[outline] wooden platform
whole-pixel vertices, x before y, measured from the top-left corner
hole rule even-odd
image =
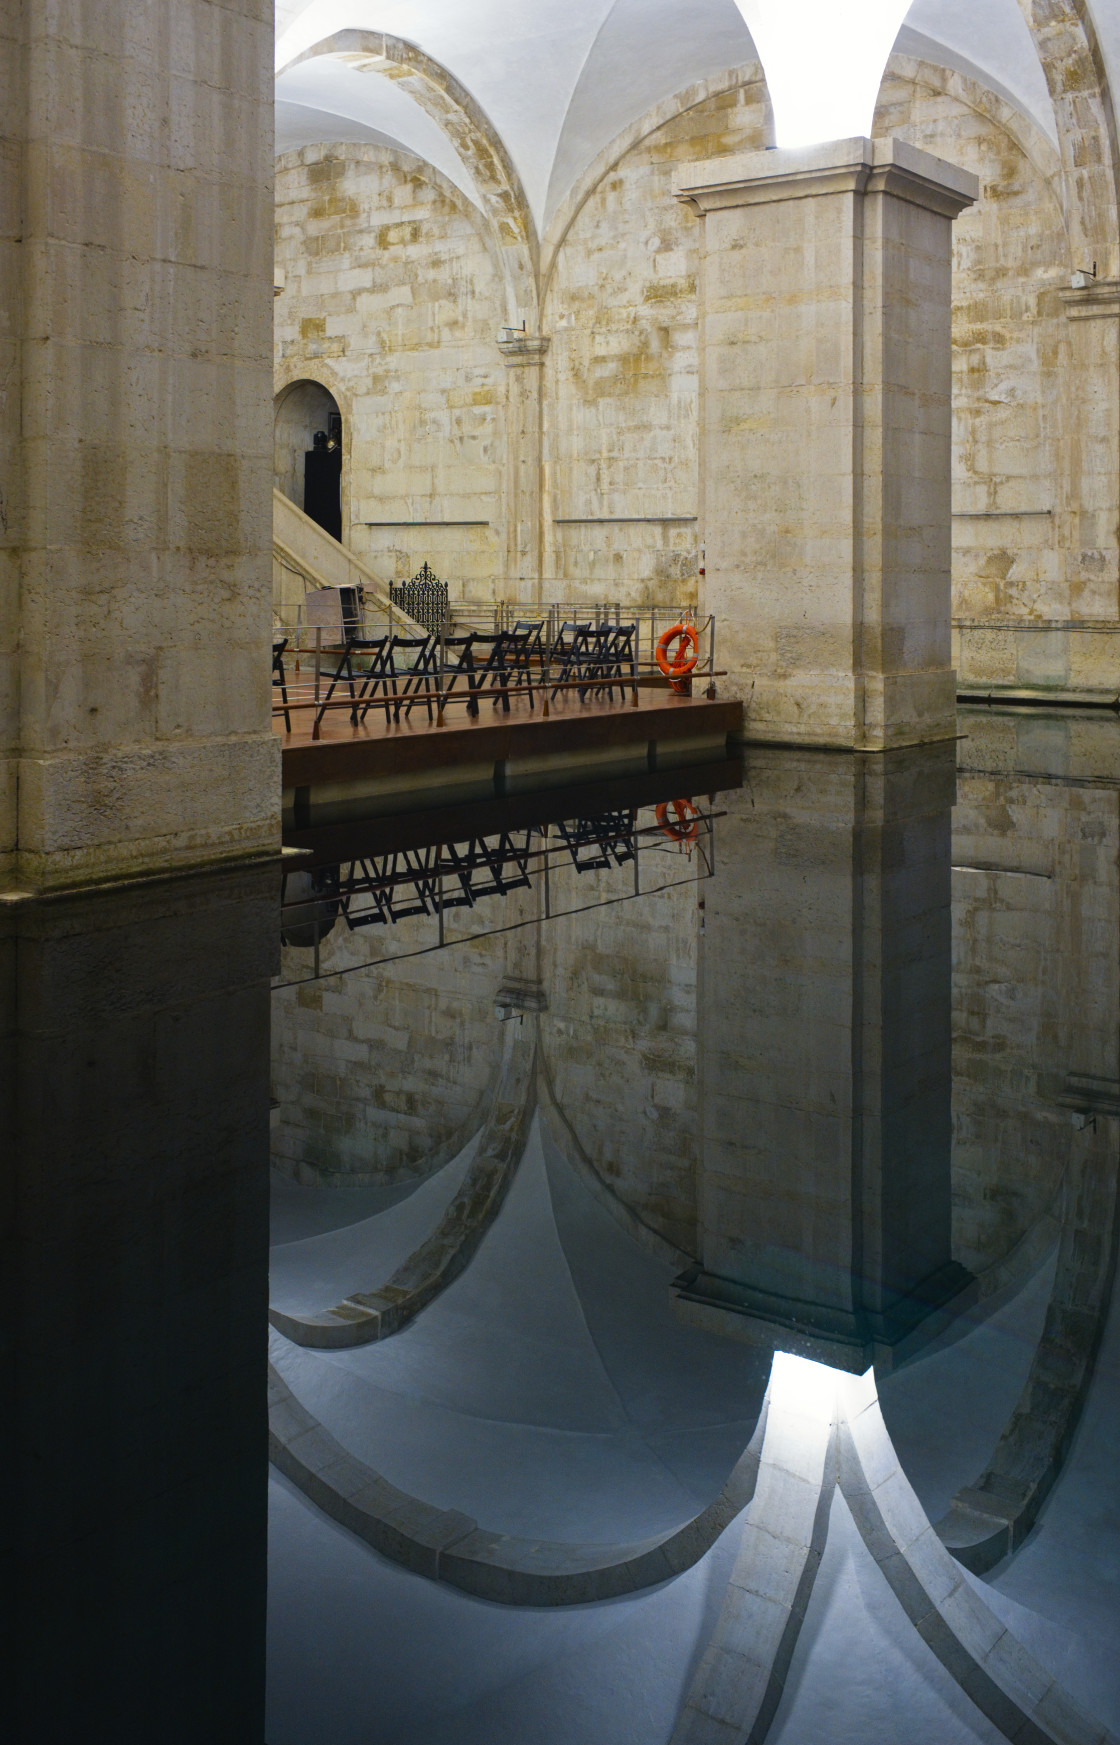
[[[347,710],[334,710],[324,717],[319,741],[311,738],[312,711],[294,714],[291,734],[274,718],[283,746],[284,819],[287,827],[304,828],[316,822],[413,810],[438,803],[530,791],[615,775],[717,760],[725,755],[729,736],[742,730],[742,702],[679,697],[667,689],[642,687],[635,707],[631,698],[580,702],[574,692],[551,701],[548,718],[523,697],[512,698],[509,714],[485,700],[476,719],[460,705],[448,710],[445,726],[430,725],[422,708],[395,725],[371,711],[362,725],[351,727]]]

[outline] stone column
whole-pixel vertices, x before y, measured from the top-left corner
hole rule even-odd
[[[259,852],[278,843],[279,755],[270,732],[272,108],[273,6],[266,0],[217,5],[204,0],[0,0],[0,273],[6,323],[0,330],[0,414],[11,438],[0,519],[6,785],[0,864],[8,881],[31,887],[67,885]]]
[[[950,302],[952,219],[978,196],[977,178],[901,141],[859,138],[805,149],[770,151],[694,164],[678,178],[677,194],[703,216],[701,303],[701,513],[706,556],[705,609],[716,613],[721,664],[730,669],[729,689],[748,700],[747,737],[875,750],[952,736],[956,686],[950,664]]]
[[[947,744],[875,758],[756,752],[743,795],[727,795],[717,837],[718,873],[704,889],[698,1035],[700,1124],[699,1267],[683,1286],[679,1310],[695,1323],[862,1372],[872,1360],[884,1363],[970,1281],[951,1253],[951,910],[950,833],[955,747]]]
[[[1118,688],[1116,627],[1120,624],[1120,552],[1118,546],[1120,455],[1120,281],[1098,279],[1059,292],[1068,321],[1067,412],[1066,424],[1069,520],[1065,535],[1070,630],[1021,636],[1016,678],[1019,683],[1061,686],[1115,696]],[[1028,670],[1033,644],[1044,645],[1038,671]]]
[[[529,604],[540,604],[543,561],[543,535],[541,511],[543,365],[551,339],[543,336],[516,335],[497,344],[509,371],[507,405],[505,499],[507,536],[506,577],[507,595]]]

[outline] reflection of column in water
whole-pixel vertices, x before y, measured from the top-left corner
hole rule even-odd
[[[9,1511],[12,1588],[21,1598],[9,1621],[4,1711],[19,1738],[206,1741],[229,1745],[263,1737],[266,1458],[262,1320],[268,1300],[269,981],[276,941],[275,869],[154,883],[140,891],[11,906],[5,920],[10,959],[1,1016],[18,1074],[18,1094],[0,1107],[0,1148],[9,1185],[7,1330],[16,1364],[3,1405],[20,1507]]]
[[[874,1354],[881,1360],[970,1280],[951,1256],[950,824],[954,787],[954,747],[950,745],[873,757],[757,752],[751,757],[749,798],[729,796],[719,876],[708,885],[700,983],[700,1106],[703,1137],[700,1197],[700,1263],[680,1305],[685,1316],[741,1337],[785,1337],[793,1348],[862,1370]]]

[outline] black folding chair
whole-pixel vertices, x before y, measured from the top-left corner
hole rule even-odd
[[[504,709],[508,712],[508,670],[504,661],[510,633],[469,632],[458,636],[445,637],[443,643],[445,657],[443,695],[445,701],[453,694],[461,679],[465,682],[468,693],[467,712],[475,718],[479,713],[479,698],[487,688],[496,688],[500,694],[494,701],[502,701]]]
[[[543,621],[528,622],[519,620],[508,635],[507,661],[510,688],[515,690],[526,689],[531,710],[535,707],[534,696],[534,683],[543,673]]]
[[[378,688],[385,688],[385,697],[377,706],[384,707],[388,724],[390,704],[388,690],[385,684],[388,636],[372,639],[348,635],[335,671],[315,717],[313,735],[317,736],[321,721],[338,684],[344,681],[348,686],[351,704],[350,722],[357,726],[359,705],[363,704],[361,717],[363,721],[367,709],[376,704]],[[354,656],[367,659],[369,665],[354,670]]]
[[[624,693],[626,686],[624,671],[629,671],[631,685],[637,685],[635,646],[637,625],[613,625],[609,623],[600,624],[594,634],[593,645],[585,665],[586,676],[595,681],[591,687],[598,695],[605,691],[612,698],[615,685]]]
[[[561,626],[549,654],[550,668],[556,668],[552,675],[556,682],[550,695],[553,699],[562,685],[582,676],[584,666],[590,653],[591,627],[590,621],[568,621]]]
[[[508,657],[513,637],[510,631],[473,633],[470,656],[472,699],[467,711],[477,717],[479,699],[484,691],[492,690],[496,693],[493,699],[495,708],[500,701],[504,712],[509,712],[509,685],[510,671]]]
[[[280,687],[282,699],[282,712],[286,730],[291,733],[291,723],[283,655],[288,643],[288,638],[273,639],[272,648],[272,687]]]
[[[413,706],[422,701],[426,707],[429,723],[433,718],[433,697],[438,702],[440,671],[440,639],[436,633],[423,638],[409,638],[394,636],[390,649],[390,658],[393,668],[394,720],[399,723],[402,707],[407,720]],[[415,651],[411,662],[403,661],[398,665],[397,658],[397,651]]]

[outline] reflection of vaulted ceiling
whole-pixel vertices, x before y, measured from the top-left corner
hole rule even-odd
[[[593,159],[629,123],[694,82],[756,58],[751,38],[735,0],[469,0],[277,0],[277,149],[350,141],[389,141],[432,163],[474,200],[478,198],[471,171],[438,121],[395,80],[336,52],[298,58],[343,30],[383,32],[418,47],[463,87],[496,131],[518,172],[539,230]],[[999,90],[1053,137],[1055,124],[1042,66],[1019,0],[913,0],[897,41],[900,51],[962,71]],[[1094,0],[1088,5],[1109,73],[1120,71],[1120,0]]]

